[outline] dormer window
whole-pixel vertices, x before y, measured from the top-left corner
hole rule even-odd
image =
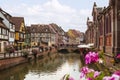
[[[15,25],[13,25],[13,29],[15,29]]]
[[[46,33],[48,30],[49,29],[45,29]]]

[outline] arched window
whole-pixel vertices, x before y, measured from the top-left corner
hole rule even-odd
[[[109,33],[111,33],[111,15],[109,13]]]
[[[99,27],[100,31],[100,35],[103,35],[103,21],[101,20],[99,24],[100,24]]]
[[[108,25],[109,27],[108,22],[108,16],[106,16],[105,19],[105,33],[107,34],[109,30],[109,28]]]

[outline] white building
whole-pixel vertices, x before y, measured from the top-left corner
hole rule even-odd
[[[15,25],[12,23],[11,18],[12,16],[0,8],[0,17],[3,18],[3,22],[5,25],[9,30],[9,38],[8,42],[9,44],[13,44],[14,46],[15,36]]]

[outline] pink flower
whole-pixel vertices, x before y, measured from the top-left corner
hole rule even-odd
[[[80,73],[87,74],[89,70],[88,67],[83,67],[80,71],[82,72]]]
[[[120,80],[120,76],[115,74],[113,74],[111,78],[114,78],[111,80]]]
[[[98,53],[92,52],[88,52],[90,53],[86,54],[85,59],[85,63],[88,64],[92,63],[93,62],[98,62],[99,61],[99,57]]]
[[[95,78],[100,75],[101,72],[95,71],[94,74],[94,78]]]
[[[87,80],[94,80],[91,78],[87,78]]]
[[[89,69],[88,72],[88,73],[93,72],[95,71],[93,69]]]
[[[102,79],[105,80],[116,80],[114,78],[109,76],[106,76]]]
[[[120,70],[113,73],[117,75],[120,76]]]
[[[69,80],[74,80],[74,78],[73,77],[69,77]]]
[[[85,74],[81,72],[80,77],[80,79],[84,78],[86,75]]]
[[[89,54],[86,54],[85,58],[85,62],[86,64],[90,64],[91,62],[91,58]]]
[[[106,76],[102,79],[105,80],[120,80],[120,76],[115,74],[111,75],[113,76]]]
[[[120,59],[120,54],[118,54],[116,58]]]
[[[94,70],[92,69],[87,68],[89,67],[83,67],[81,70],[80,79],[85,78],[87,74],[88,74],[92,72],[94,72]],[[87,78],[90,80],[92,79]],[[96,74],[97,74],[97,73],[96,72]]]

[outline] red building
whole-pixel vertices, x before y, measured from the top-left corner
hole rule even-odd
[[[105,55],[109,56],[109,57],[113,58],[118,54],[120,54],[120,0],[109,0],[109,4],[108,6],[103,8],[99,7],[97,7],[96,3],[94,3],[93,8],[92,14],[93,18],[93,21],[90,21],[88,18],[87,23],[88,28],[86,32],[86,42],[89,43],[94,43],[96,48],[100,49],[100,50],[104,51]]]

